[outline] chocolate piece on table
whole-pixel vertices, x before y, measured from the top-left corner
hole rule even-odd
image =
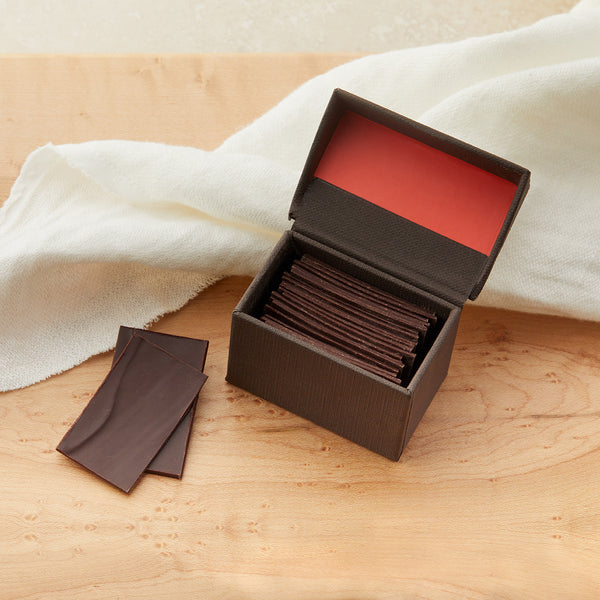
[[[209,343],[208,341],[122,326],[121,325],[113,357],[113,365],[131,338],[135,334],[159,346],[186,363],[203,372]],[[177,426],[165,444],[147,467],[146,472],[180,479],[182,477],[197,401],[195,400],[189,410]]]
[[[57,450],[125,492],[129,492],[154,457],[169,437],[194,401],[207,378],[205,374],[135,333],[103,382],[77,420],[59,443]]]

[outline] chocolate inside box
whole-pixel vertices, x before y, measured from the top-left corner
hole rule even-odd
[[[288,243],[282,246],[275,260],[269,263],[269,271],[260,278],[255,292],[244,307],[246,313],[259,320],[264,313],[265,306],[274,290],[278,288],[284,272],[288,272],[294,261],[307,254],[320,260],[335,268],[396,297],[408,301],[437,315],[437,320],[428,335],[411,375],[410,379],[414,376],[444,325],[453,306],[437,297],[390,276],[367,265],[301,235],[291,235]],[[396,385],[408,385],[411,380],[397,380]],[[331,357],[337,358],[336,353],[330,350]]]
[[[529,172],[523,168],[342,90],[335,91],[321,122],[291,204],[292,229],[286,232],[234,311],[227,380],[389,458],[397,460],[447,372],[462,307],[467,300],[476,298],[485,282],[529,186]],[[343,361],[335,356],[260,321],[266,302],[293,261],[305,253],[387,292],[435,312],[438,318],[430,345],[409,381],[396,384]]]
[[[392,460],[397,460],[446,374],[461,308],[296,232],[288,231],[282,237],[271,255],[240,301],[233,314],[227,377],[228,381],[256,395],[295,413]],[[407,386],[393,383],[357,367],[298,338],[278,331],[260,320],[264,304],[293,259],[306,252],[383,289],[435,310],[439,317],[439,331],[422,363]]]

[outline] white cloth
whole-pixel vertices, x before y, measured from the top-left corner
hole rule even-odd
[[[176,310],[201,290],[224,275],[255,273],[288,223],[286,211],[318,123],[333,89],[338,86],[525,166],[533,172],[530,191],[478,303],[600,321],[600,0],[585,0],[567,14],[554,16],[520,30],[463,41],[373,55],[345,64],[304,84],[269,112],[230,138],[215,152],[156,144],[121,141],[97,141],[74,145],[46,146],[30,154],[0,214],[0,391],[25,386],[69,368],[114,345],[119,324],[144,327],[166,312]]]

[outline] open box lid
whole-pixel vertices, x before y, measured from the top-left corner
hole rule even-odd
[[[318,130],[292,201],[290,215],[295,221],[293,229],[355,258],[460,305],[468,298],[475,299],[481,291],[529,186],[530,171],[342,90],[335,89]]]

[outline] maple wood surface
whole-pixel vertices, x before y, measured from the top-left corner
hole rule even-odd
[[[449,374],[398,464],[387,460],[225,382],[230,316],[250,279],[232,278],[217,283],[179,311],[160,319],[154,330],[211,340],[205,371],[210,377],[201,394],[182,481],[146,474],[129,496],[110,486],[56,452],[56,445],[89,400],[111,366],[111,354],[95,356],[78,367],[29,388],[0,394],[0,598],[29,600],[206,598],[425,599],[598,598],[600,589],[600,324],[467,306],[462,317]],[[352,57],[348,55],[173,55],[169,56],[0,57],[0,198],[5,199],[27,154],[39,145],[115,137],[157,141],[211,148],[277,102],[302,81]]]

